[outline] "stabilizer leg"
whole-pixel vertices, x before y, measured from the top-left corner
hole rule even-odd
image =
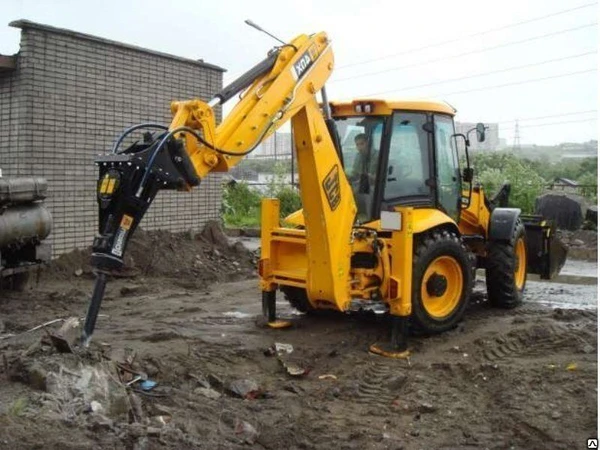
[[[369,350],[373,353],[382,356],[391,358],[404,359],[409,357],[410,353],[408,349],[408,317],[402,316],[393,316],[391,318],[391,338],[389,344],[381,344],[377,343],[372,345]]]
[[[267,321],[268,326],[275,329],[284,328],[290,327],[293,324],[289,321],[283,320],[277,320],[276,315],[276,291],[275,290],[271,291],[262,291],[262,304],[263,314]]]

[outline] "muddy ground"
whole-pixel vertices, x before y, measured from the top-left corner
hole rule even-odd
[[[151,263],[142,251],[132,262],[136,269],[110,281],[90,350],[59,354],[48,342],[45,329],[26,331],[51,319],[84,316],[93,281],[82,258],[69,257],[22,293],[3,292],[0,301],[0,449],[38,448],[43,449],[219,449],[242,448],[265,449],[563,449],[586,448],[588,438],[597,436],[597,308],[595,300],[578,304],[578,288],[593,298],[597,284],[530,282],[525,304],[512,312],[493,309],[487,305],[481,279],[464,321],[456,329],[439,336],[411,336],[411,357],[407,360],[391,360],[368,354],[368,345],[387,338],[385,319],[366,316],[302,316],[294,313],[281,298],[277,305],[282,315],[293,318],[294,327],[283,330],[265,329],[260,318],[260,295],[252,267],[255,255],[212,236],[179,236],[173,242],[166,236],[150,235],[151,245],[141,239],[139,248],[171,247],[180,252],[181,265],[175,260]],[[144,373],[158,385],[146,392],[138,381],[124,387],[131,379],[116,364]],[[268,350],[276,343],[292,344],[293,352]],[[561,295],[571,301],[568,305],[552,299]],[[61,322],[46,326],[47,331],[58,330]],[[575,263],[568,266],[578,273],[586,272]]]

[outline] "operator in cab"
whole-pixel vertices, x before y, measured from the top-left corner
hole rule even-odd
[[[350,178],[355,194],[359,216],[368,215],[367,206],[371,204],[370,200],[374,192],[374,190],[379,152],[374,149],[370,148],[368,136],[363,133],[359,133],[354,139],[358,154],[354,160],[350,174]]]

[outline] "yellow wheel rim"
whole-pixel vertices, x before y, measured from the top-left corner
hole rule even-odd
[[[453,313],[460,301],[463,289],[463,275],[461,267],[457,260],[450,256],[442,256],[435,259],[428,267],[423,277],[421,285],[421,298],[425,311],[432,317],[436,319],[442,319]],[[437,282],[437,289],[433,288],[432,284]]]
[[[515,282],[517,289],[522,290],[524,286],[526,278],[526,272],[527,260],[525,242],[522,237],[517,240],[515,248],[515,272],[514,276]]]

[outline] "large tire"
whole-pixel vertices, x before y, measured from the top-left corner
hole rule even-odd
[[[305,313],[310,313],[314,311],[314,309],[310,303],[307,297],[306,290],[301,288],[286,286],[282,286],[281,290],[284,294],[285,299],[289,302],[291,306],[300,312]]]
[[[489,302],[494,306],[509,309],[517,307],[523,300],[523,293],[525,288],[527,272],[527,257],[525,237],[525,228],[521,221],[516,221],[510,241],[493,241],[488,244],[488,254],[486,264],[486,282]]]
[[[422,237],[415,242],[412,287],[412,321],[419,331],[431,334],[444,332],[455,327],[462,318],[467,307],[473,284],[472,258],[470,253],[456,234],[443,230],[430,233]]]

